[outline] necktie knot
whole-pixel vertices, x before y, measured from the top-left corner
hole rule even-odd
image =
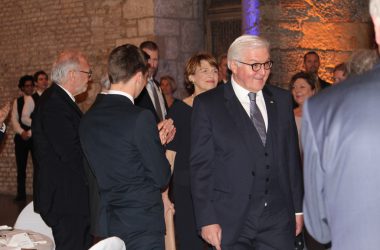
[[[256,96],[257,94],[253,92],[250,92],[248,95],[249,98],[251,102],[256,102]]]
[[[148,83],[152,86],[150,87],[154,87],[154,83],[155,84],[153,80],[154,79],[148,79]]]

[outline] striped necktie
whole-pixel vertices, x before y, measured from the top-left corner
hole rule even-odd
[[[251,92],[248,94],[250,101],[250,118],[252,121],[260,137],[263,144],[264,146],[266,142],[266,130],[264,120],[259,108],[257,105],[256,100],[256,93]]]

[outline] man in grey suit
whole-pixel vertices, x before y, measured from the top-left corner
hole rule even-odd
[[[379,128],[380,116],[378,109],[380,105],[380,65],[376,65],[373,70],[363,75],[352,78],[335,87],[325,90],[308,101],[304,106],[302,136],[304,151],[304,176],[305,188],[304,213],[306,226],[311,235],[317,240],[323,243],[332,241],[332,249],[353,250],[361,249],[374,250],[380,249],[380,239],[379,235],[380,227],[380,132]],[[380,45],[380,0],[370,0],[370,11],[374,24],[377,44]]]

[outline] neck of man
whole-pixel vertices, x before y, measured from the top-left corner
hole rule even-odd
[[[130,95],[135,99],[137,97],[139,93],[137,94],[135,94],[136,90],[135,86],[132,84],[120,82],[116,83],[113,83],[110,88],[110,90],[114,90],[119,91],[126,93]]]

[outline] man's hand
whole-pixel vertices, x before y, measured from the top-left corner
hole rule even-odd
[[[295,235],[298,236],[302,231],[304,223],[303,219],[303,215],[297,215],[295,216],[296,218],[296,222]]]
[[[9,102],[7,102],[0,110],[0,125],[2,124],[8,115],[11,106]]]
[[[173,124],[173,120],[171,119],[165,119],[158,124],[159,135],[162,145],[164,145],[168,143],[173,140],[176,132],[176,129]]]
[[[174,205],[170,200],[168,197],[168,189],[162,193],[162,197],[164,208],[165,217],[167,215],[168,211],[170,211],[174,214],[175,212]]]
[[[27,140],[31,137],[30,132],[28,131],[23,130],[23,131],[20,135],[22,139],[26,141]]]
[[[203,226],[201,230],[201,235],[204,240],[210,244],[215,247],[216,250],[221,250],[221,249],[222,230],[219,224],[210,224],[212,225]]]

